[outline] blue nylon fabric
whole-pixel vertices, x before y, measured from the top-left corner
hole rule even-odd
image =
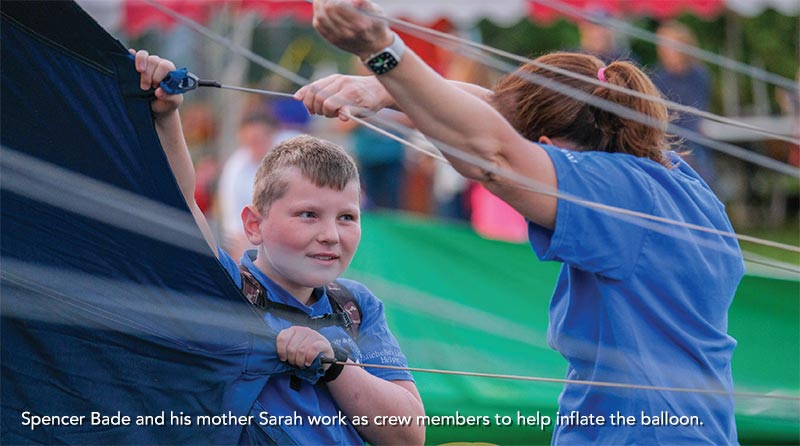
[[[274,343],[275,332],[254,312],[197,233],[187,246],[177,246],[33,199],[10,188],[8,178],[13,168],[3,161],[1,174],[4,179],[0,196],[2,273],[0,311],[2,317],[1,444],[236,444],[244,428],[240,425],[197,426],[196,415],[247,415],[270,375],[293,372],[314,383],[322,373],[320,368],[300,372],[277,360]],[[156,201],[189,215],[155,133],[147,101],[139,97],[138,78],[126,49],[103,30],[73,2],[2,2],[1,53],[2,81],[0,136],[4,152],[26,155]],[[82,426],[23,426],[22,412],[38,415],[86,415]],[[130,426],[91,426],[90,412],[131,416]],[[165,425],[136,426],[136,416],[163,416]],[[192,426],[180,425],[169,416],[190,415]],[[70,198],[68,186],[49,191]]]

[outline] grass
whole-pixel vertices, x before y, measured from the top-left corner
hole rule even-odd
[[[800,243],[800,222],[793,221],[777,229],[753,229],[745,232],[747,235],[790,245],[797,247]],[[740,244],[743,251],[747,251],[765,257],[794,265],[800,266],[800,253],[780,249],[749,242],[741,241]]]

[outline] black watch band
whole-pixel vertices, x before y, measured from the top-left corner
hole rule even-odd
[[[340,347],[332,345],[334,353],[334,358],[337,362],[330,365],[325,374],[322,376],[321,381],[326,383],[333,381],[338,378],[344,369],[345,366],[339,362],[346,362],[348,358],[346,351]]]

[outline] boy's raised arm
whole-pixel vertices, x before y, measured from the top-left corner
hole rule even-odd
[[[141,74],[140,86],[144,91],[157,86],[155,93],[155,98],[151,103],[151,109],[153,113],[156,130],[170,166],[185,200],[206,241],[216,256],[217,254],[216,241],[205,217],[194,199],[195,181],[195,171],[184,136],[178,110],[183,101],[182,95],[169,95],[157,85],[176,67],[172,62],[154,55],[149,55],[147,51],[142,50],[135,52],[131,50],[135,57],[136,70]]]

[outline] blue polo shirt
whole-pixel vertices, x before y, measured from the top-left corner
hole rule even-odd
[[[263,438],[264,433],[277,444],[320,445],[352,445],[365,443],[352,425],[335,423],[311,425],[308,417],[324,415],[337,416],[340,410],[324,383],[311,384],[303,382],[299,390],[290,389],[290,379],[287,375],[270,378],[259,396],[251,413],[258,423],[261,411],[276,416],[292,416],[296,413],[303,421],[304,425],[286,426],[250,426],[248,433],[250,437]],[[362,310],[362,318],[357,339],[353,340],[341,327],[326,327],[319,331],[332,342],[348,350],[352,360],[366,364],[389,365],[407,367],[407,361],[396,339],[387,326],[382,302],[362,284],[351,280],[339,279],[353,294]],[[274,282],[254,265],[255,250],[246,252],[240,261],[266,289],[270,300],[297,308],[311,317],[321,316],[333,312],[324,288],[314,290],[322,295],[309,306],[301,304],[285,290]],[[411,374],[404,371],[366,368],[367,372],[385,380],[402,380],[413,381]],[[236,262],[223,250],[219,249],[220,261],[236,284],[241,288],[241,276]],[[289,322],[267,313],[264,320],[278,331],[291,327]]]
[[[736,239],[650,222],[635,224],[631,219],[558,199],[555,227],[552,231],[529,222],[529,240],[539,259],[564,262],[551,302],[548,342],[568,360],[567,379],[617,382],[655,386],[699,388],[732,391],[731,360],[736,341],[727,334],[728,310],[745,267]],[[559,413],[604,416],[606,425],[582,426],[569,422],[554,427],[553,444],[737,444],[733,397],[716,395],[611,388],[566,384],[559,400]],[[559,191],[587,200],[729,232],[733,230],[721,203],[697,174],[674,154],[669,153],[677,167],[670,169],[650,160],[620,153],[578,152],[543,146],[555,165]],[[652,426],[654,415],[660,424],[672,416],[697,417],[701,426]],[[609,416],[617,414],[636,418],[636,426],[612,426]]]

